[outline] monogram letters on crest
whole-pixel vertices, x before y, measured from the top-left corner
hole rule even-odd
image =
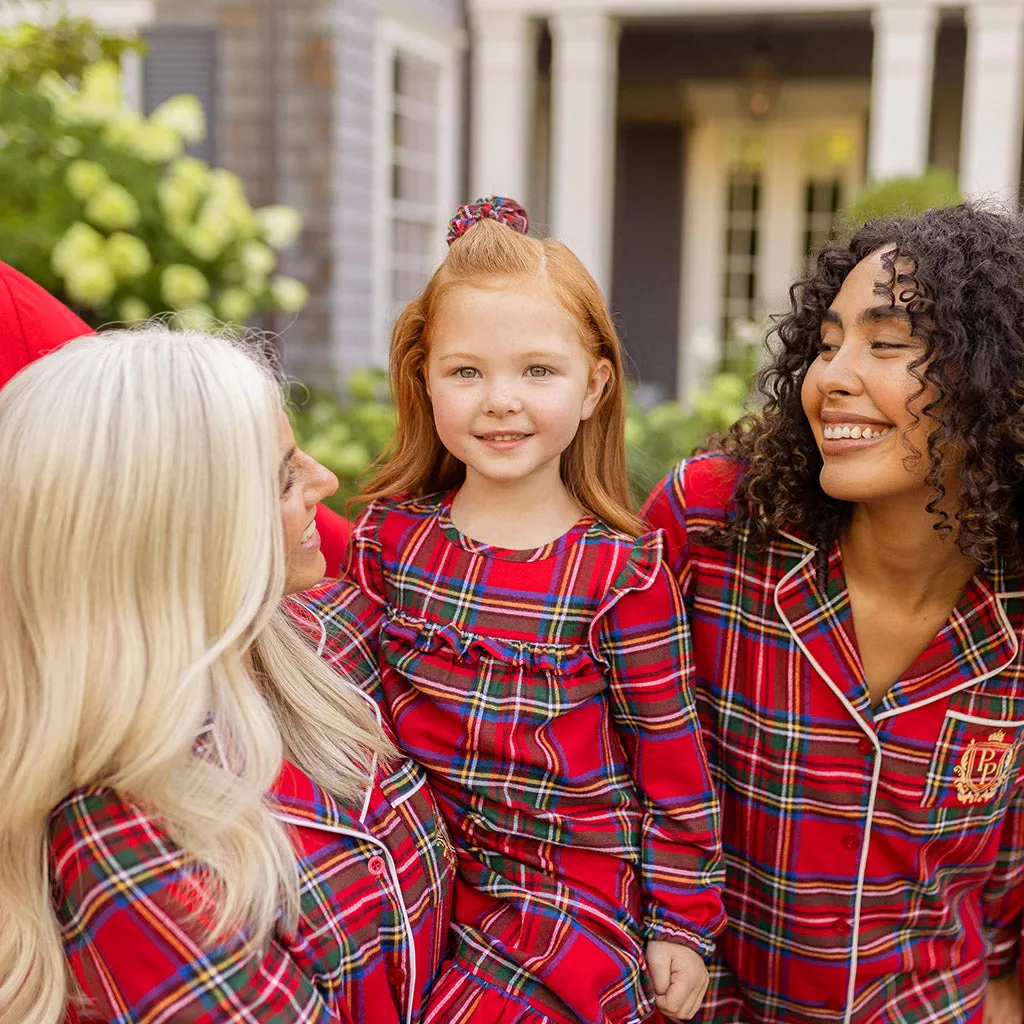
[[[953,769],[959,802],[967,804],[987,802],[997,794],[1009,777],[1012,765],[1013,743],[1007,741],[1005,732],[997,729],[985,739],[972,738],[958,763]]]

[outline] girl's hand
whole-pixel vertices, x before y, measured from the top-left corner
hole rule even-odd
[[[652,941],[647,944],[646,953],[649,974],[656,994],[656,1004],[659,1010],[673,1017],[689,1020],[697,1013],[706,992],[709,981],[707,970],[700,956],[690,948],[676,943],[661,941]],[[997,1024],[1004,1024],[1002,1017]]]
[[[990,980],[987,985],[983,1017],[983,1024],[1022,1024],[1024,1020],[1024,998],[1019,971],[1015,970],[1004,977]]]

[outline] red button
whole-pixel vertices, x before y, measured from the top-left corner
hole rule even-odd
[[[389,984],[394,988],[400,988],[405,982],[406,976],[404,970],[395,966],[389,966],[386,971],[386,977]]]
[[[378,876],[382,875],[386,869],[385,861],[379,856],[372,856],[368,862],[367,867],[371,875]]]
[[[838,917],[833,921],[832,929],[836,934],[843,935],[849,935],[851,931],[851,926],[849,920],[843,917]]]
[[[859,836],[855,833],[848,833],[843,835],[840,841],[843,848],[851,851],[856,850],[859,846]]]
[[[870,740],[865,737],[860,740],[857,745],[858,750],[861,754],[866,756],[871,754],[874,750],[874,746]]]

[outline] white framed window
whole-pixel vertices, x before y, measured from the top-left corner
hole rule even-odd
[[[462,33],[449,27],[434,31],[383,16],[377,22],[375,101],[376,130],[374,276],[374,351],[377,363],[385,363],[392,324],[406,303],[418,294],[444,255],[446,226],[459,201],[458,184],[461,150],[459,128],[461,55],[464,44]]]

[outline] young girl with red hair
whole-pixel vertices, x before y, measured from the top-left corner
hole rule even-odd
[[[623,370],[619,344],[600,291],[578,259],[560,242],[525,237],[526,211],[510,200],[495,198],[462,208],[451,226],[449,255],[422,293],[398,318],[391,346],[391,380],[400,421],[392,445],[367,489],[368,506],[353,531],[348,572],[363,591],[380,658],[380,695],[392,711],[399,741],[427,770],[459,852],[451,962],[438,978],[423,1017],[426,1024],[558,1022],[562,1024],[632,1024],[661,1009],[686,1018],[696,1012],[706,985],[705,961],[723,924],[718,816],[691,695],[687,627],[677,587],[662,563],[661,535],[648,533],[631,512],[625,464]],[[341,582],[312,600],[330,635],[327,655],[341,664],[371,627],[350,620],[352,583]]]

